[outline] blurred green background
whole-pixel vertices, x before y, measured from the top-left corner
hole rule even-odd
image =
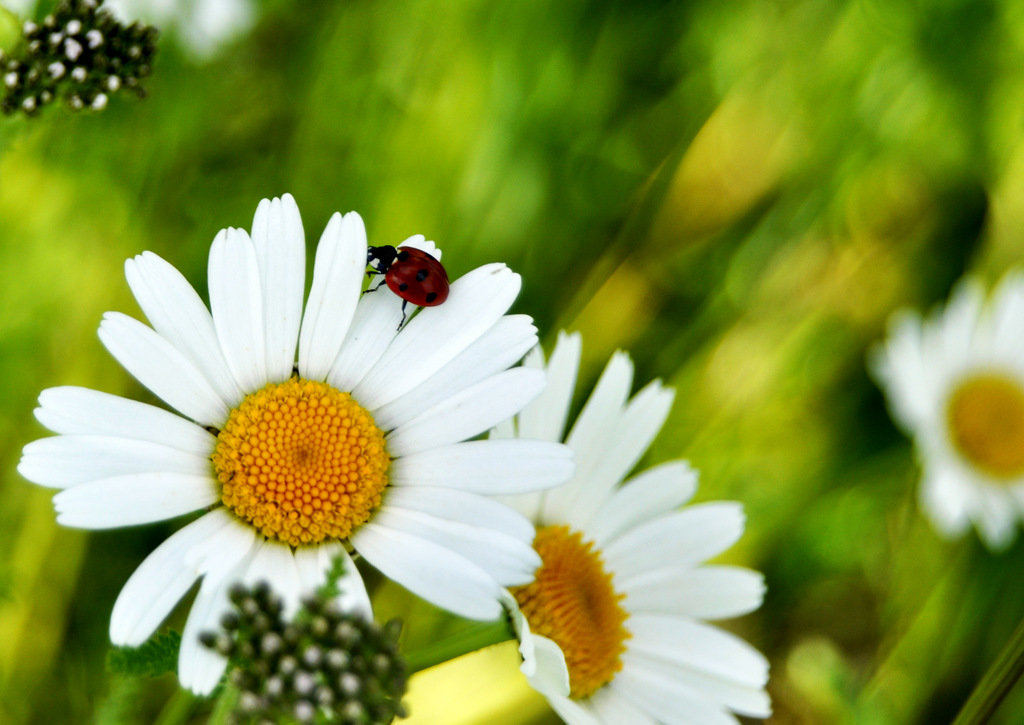
[[[627,348],[636,360],[638,386],[657,376],[677,387],[676,407],[644,463],[687,457],[702,472],[698,500],[735,499],[745,504],[749,530],[727,560],[765,571],[769,589],[761,611],[726,624],[770,657],[774,723],[935,723],[949,721],[1024,614],[1024,543],[992,556],[971,536],[951,544],[938,539],[916,507],[917,469],[909,443],[892,425],[863,360],[893,309],[934,305],[966,270],[992,282],[1024,255],[1024,8],[1011,0],[788,0],[478,3],[443,0],[320,2],[269,1],[253,5],[252,27],[200,62],[165,31],[146,101],[116,97],[105,112],[74,114],[55,106],[36,119],[0,118],[0,701],[0,723],[153,723],[175,690],[174,677],[128,681],[105,672],[108,614],[123,581],[173,525],[88,534],[56,527],[48,491],[27,484],[14,470],[24,443],[45,434],[30,415],[40,389],[69,383],[149,399],[105,353],[95,334],[103,310],[138,312],[123,280],[123,260],[148,248],[174,262],[205,295],[206,253],[218,228],[249,225],[258,199],[291,191],[302,210],[310,251],[333,210],[361,212],[372,244],[388,244],[420,232],[440,243],[450,275],[502,260],[524,276],[516,310],[534,315],[546,345],[562,327],[584,333],[584,380],[589,386],[614,348]],[[491,666],[433,672],[452,689],[445,722],[500,721],[488,703],[549,723],[543,702],[523,691],[514,656],[507,652]],[[415,649],[459,625],[383,585],[377,611],[407,617],[406,644]],[[1010,724],[1024,720],[1024,692],[1014,692],[995,721]]]

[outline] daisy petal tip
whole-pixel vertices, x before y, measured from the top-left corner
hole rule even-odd
[[[220,681],[223,674],[227,667],[227,660],[217,655],[212,655],[217,657],[218,661],[215,665],[212,663],[201,672],[194,673],[193,676],[187,679],[181,678],[181,685],[196,695],[205,697],[212,693]]]
[[[20,476],[31,483],[40,485],[38,479],[39,477],[37,468],[33,466],[29,457],[29,453],[26,449],[23,454],[16,467],[16,471]]]
[[[215,253],[220,253],[227,240],[229,234],[230,228],[223,228],[217,232],[211,244],[210,255],[211,259]]]
[[[572,331],[560,330],[557,338],[556,347],[563,344],[567,344],[575,346],[581,346],[582,342],[582,337],[580,331]]]
[[[367,235],[365,225],[361,216],[355,211],[350,211],[341,220],[341,224],[340,233],[348,238],[351,243],[364,246],[367,244]]]
[[[358,211],[352,210],[342,216],[342,220],[347,223],[365,227],[364,221]]]

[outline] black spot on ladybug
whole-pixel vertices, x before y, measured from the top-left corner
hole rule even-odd
[[[397,255],[396,257],[398,261],[404,261],[408,259],[410,255],[407,251],[400,251]]]
[[[426,300],[428,304],[433,302],[437,297],[438,296],[436,292],[431,292],[426,295]]]
[[[408,288],[408,284],[406,283],[401,283],[398,287],[398,289],[402,291],[406,291]]]
[[[422,268],[417,271],[416,278],[417,282],[422,282],[428,277],[429,272],[426,268]]]

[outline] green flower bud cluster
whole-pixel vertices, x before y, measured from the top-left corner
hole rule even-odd
[[[318,596],[306,598],[294,622],[284,622],[282,602],[264,582],[251,588],[236,584],[229,593],[234,610],[221,617],[221,631],[203,633],[200,638],[205,646],[231,659],[230,683],[240,690],[235,716],[248,723],[342,723],[348,725],[387,723],[406,714],[401,703],[407,684],[406,664],[398,653],[397,639],[402,625],[396,619],[381,628],[357,614],[341,612],[336,600]]]
[[[154,27],[139,24],[123,25],[96,0],[64,0],[39,24],[28,20],[24,25],[22,42],[9,56],[0,51],[0,108],[6,115],[21,111],[30,116],[59,97],[73,110],[88,108],[99,110],[105,108],[111,95],[123,90],[131,91],[141,98],[146,94],[139,82],[150,74],[158,32]]]

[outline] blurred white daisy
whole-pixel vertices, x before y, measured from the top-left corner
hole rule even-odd
[[[655,381],[628,400],[634,371],[627,354],[615,353],[565,441],[576,456],[576,473],[568,483],[542,493],[504,498],[534,521],[538,529],[534,544],[544,563],[531,584],[513,589],[507,601],[520,637],[522,671],[567,723],[737,723],[732,712],[761,718],[771,714],[766,691],[768,663],[760,653],[739,638],[704,622],[751,612],[763,601],[764,585],[761,574],[735,566],[712,566],[702,563],[731,546],[743,533],[744,519],[740,505],[728,501],[680,507],[695,493],[697,476],[684,460],[658,465],[622,482],[662,427],[674,394]],[[579,364],[580,337],[562,334],[547,366],[548,386],[515,420],[495,430],[494,437],[561,441]],[[544,367],[539,350],[528,355],[527,366]]]
[[[178,38],[189,53],[200,60],[210,58],[226,43],[249,30],[256,21],[256,8],[251,0],[105,0],[102,5],[126,24],[138,20],[155,26],[164,33],[168,33]],[[3,0],[0,5],[24,18],[30,16],[39,4],[38,0]]]
[[[258,205],[251,236],[239,228],[221,231],[212,244],[208,268],[210,311],[176,268],[149,251],[126,262],[127,281],[152,328],[119,312],[106,313],[98,333],[104,345],[129,372],[180,415],[147,404],[84,388],[60,387],[43,391],[36,417],[57,435],[27,444],[18,471],[31,482],[63,490],[53,496],[59,523],[89,530],[143,524],[208,509],[158,547],[128,580],[113,609],[110,633],[114,644],[136,646],[144,642],[199,577],[203,580],[184,629],[179,665],[181,683],[198,693],[210,692],[224,669],[224,659],[200,646],[197,634],[212,627],[227,606],[226,593],[232,582],[268,581],[294,612],[301,594],[319,586],[333,557],[347,559],[343,604],[369,612],[367,593],[346,549],[353,548],[378,570],[427,600],[466,617],[488,619],[501,615],[502,586],[529,581],[540,559],[530,546],[534,529],[522,516],[484,495],[535,490],[566,480],[573,470],[566,447],[527,441],[467,441],[517,412],[544,387],[543,371],[510,368],[537,340],[530,317],[504,314],[519,292],[520,278],[502,264],[484,265],[453,282],[446,304],[422,310],[397,332],[403,301],[387,290],[360,296],[368,251],[364,225],[357,213],[332,215],[319,242],[308,301],[302,310],[306,273],[304,231],[295,201],[288,195]],[[418,235],[403,242],[440,256],[434,245]]]
[[[117,17],[127,22],[141,20],[156,26],[164,32],[173,31],[192,54],[202,60],[214,55],[220,47],[235,37],[249,30],[255,20],[256,13],[252,0],[106,0],[105,6],[111,9]]]
[[[1007,274],[988,302],[980,282],[969,278],[958,285],[944,309],[936,309],[926,320],[906,309],[893,316],[886,341],[873,350],[869,360],[871,370],[885,392],[893,418],[913,440],[924,474],[919,490],[920,504],[938,531],[948,537],[957,537],[973,523],[985,543],[995,551],[1012,543],[1024,508],[1024,274]]]

